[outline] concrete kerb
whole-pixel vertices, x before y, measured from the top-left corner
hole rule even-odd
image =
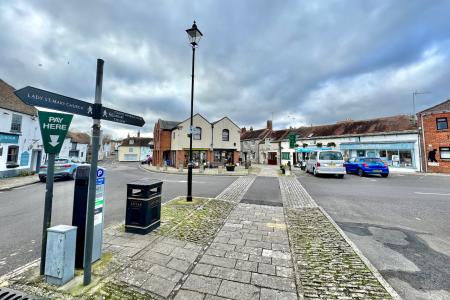
[[[175,172],[160,170],[151,170],[144,167],[140,164],[139,167],[140,169],[148,172],[157,173],[171,174],[178,175],[187,175],[187,172],[183,172],[173,171]],[[198,173],[193,173],[193,176],[199,175],[202,176],[232,176],[230,177],[239,176],[246,176],[250,175],[250,171],[248,171],[247,174],[231,173],[218,174]]]
[[[359,257],[373,274],[390,295],[393,299],[398,300],[402,299],[398,294],[392,287],[383,277],[379,272],[365,256],[359,249],[348,237],[344,232],[335,222],[327,212],[320,206],[318,206],[320,210],[323,214],[335,228],[339,233],[351,247],[353,250]]]
[[[0,187],[0,192],[6,191],[10,191],[16,188],[24,187],[30,185],[35,184],[40,182],[40,180],[35,180],[37,181],[30,182],[23,184],[16,185],[12,186],[4,187]]]

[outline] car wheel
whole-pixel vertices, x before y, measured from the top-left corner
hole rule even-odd
[[[361,178],[362,177],[365,175],[363,170],[362,169],[358,169],[358,174]]]
[[[74,170],[70,177],[71,180],[74,180],[76,177],[76,170]]]
[[[344,174],[339,174],[336,176],[340,179],[343,179],[344,178]]]
[[[39,178],[40,182],[46,183],[44,182],[46,182],[46,178],[45,177],[41,177]]]
[[[381,177],[385,178],[388,177],[389,174],[381,174]]]
[[[313,172],[314,176],[318,176],[319,174],[316,169],[315,167],[313,170]]]

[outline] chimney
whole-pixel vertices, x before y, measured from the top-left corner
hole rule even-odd
[[[272,120],[267,120],[267,129],[272,130]]]
[[[130,136],[128,132],[127,138],[131,137]]]
[[[137,134],[138,139],[140,136],[140,129]]]
[[[246,128],[247,127],[244,127],[241,129],[241,133],[245,133],[247,131]]]
[[[252,131],[253,131],[253,127],[251,126],[249,130]]]

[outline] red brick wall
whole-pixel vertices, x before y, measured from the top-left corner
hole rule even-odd
[[[239,157],[240,153],[238,151],[234,151],[233,154],[233,160],[235,164],[239,162]]]
[[[422,163],[423,170],[428,172],[443,173],[450,173],[450,159],[441,159],[439,149],[441,147],[450,147],[450,129],[437,131],[436,118],[445,118],[446,116],[448,122],[450,122],[450,112],[442,113],[426,115],[419,115],[418,120],[418,125],[422,126],[423,134],[425,136],[420,136],[421,139]],[[437,149],[436,158],[440,166],[428,166],[428,152],[433,149]],[[423,126],[422,123],[422,118],[423,120]]]
[[[158,121],[157,123],[155,123],[153,135],[154,137],[154,147],[153,160],[153,164],[158,166],[162,166],[163,154],[163,152],[171,149],[171,131],[167,130],[160,130],[160,125]]]

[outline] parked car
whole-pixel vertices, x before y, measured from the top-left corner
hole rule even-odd
[[[337,150],[320,150],[311,153],[306,163],[305,171],[308,173],[313,173],[316,177],[320,174],[333,174],[338,176],[338,178],[343,178],[346,171],[344,165],[344,160],[341,152]]]
[[[56,158],[55,161],[54,178],[64,178],[75,179],[76,173],[77,168],[79,164],[77,160],[68,158]],[[41,165],[39,171],[38,175],[41,182],[45,182],[46,181],[47,173],[47,168],[48,168],[47,164],[43,164],[45,165]]]
[[[363,176],[367,174],[378,174],[382,177],[388,177],[389,173],[389,168],[387,163],[382,161],[380,158],[362,157],[353,157],[349,161],[345,163],[346,173],[354,173],[360,175],[358,176]]]

